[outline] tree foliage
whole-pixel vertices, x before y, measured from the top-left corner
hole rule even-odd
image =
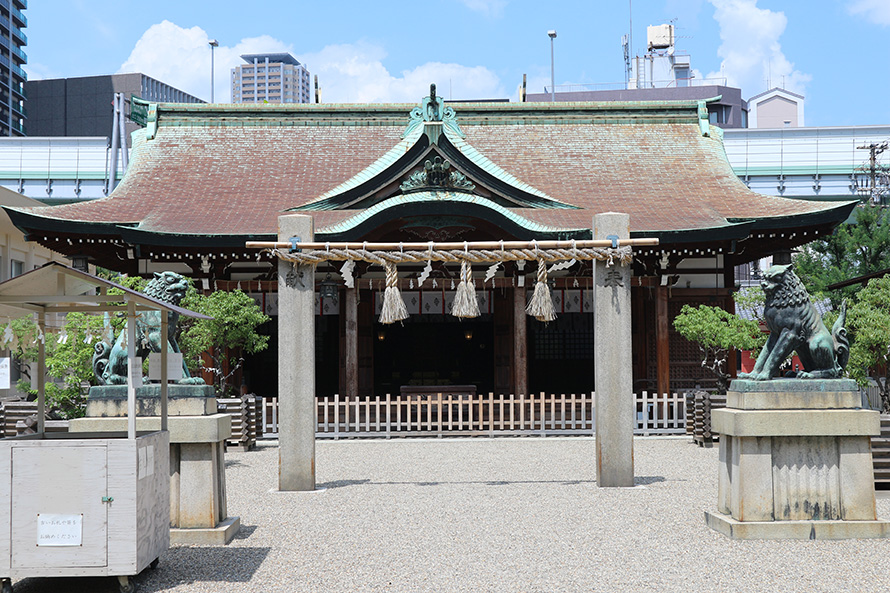
[[[862,386],[867,386],[869,377],[874,379],[880,390],[883,412],[890,413],[890,385],[888,379],[890,356],[890,274],[883,277],[870,280],[866,286],[857,293],[855,301],[848,309],[847,324],[852,340],[850,355],[847,370],[849,375]]]
[[[254,354],[267,348],[269,337],[258,333],[257,328],[270,320],[262,311],[252,298],[240,290],[230,292],[218,291],[204,297],[191,290],[183,301],[182,306],[214,318],[209,320],[199,319],[182,319],[182,331],[179,342],[189,369],[209,371],[213,374],[217,394],[226,395],[235,390],[229,381],[236,371],[243,365],[243,354]],[[210,358],[211,365],[204,364],[204,357]]]
[[[728,387],[730,376],[727,371],[727,359],[731,349],[752,350],[761,348],[767,339],[756,322],[743,319],[718,307],[703,305],[695,307],[685,304],[674,320],[673,325],[677,332],[686,339],[697,343],[702,353],[702,367],[711,371],[717,377],[720,393],[725,392]]]
[[[858,285],[834,291],[826,290],[829,285],[851,278],[876,272],[890,267],[890,209],[865,204],[855,210],[856,222],[841,224],[831,236],[807,244],[795,259],[795,271],[812,295],[825,294],[831,301],[836,309],[844,298],[850,299],[860,289]]]
[[[206,369],[214,374],[217,393],[229,393],[234,388],[227,383],[243,362],[242,355],[260,352],[268,346],[268,337],[257,334],[257,327],[269,320],[252,299],[241,291],[227,292],[219,291],[207,296],[202,295],[190,284],[181,306],[211,316],[211,320],[181,318],[179,342],[186,362],[195,374]],[[68,313],[61,329],[44,335],[46,369],[49,380],[45,383],[47,409],[61,418],[71,418],[83,415],[85,401],[91,384],[95,384],[92,367],[94,345],[99,338],[112,343],[127,324],[125,315],[89,315],[81,313]],[[38,327],[32,315],[9,322],[12,339],[5,341],[22,376],[17,388],[33,399],[38,393],[32,386],[30,361],[38,360]],[[148,281],[138,276],[128,277],[101,270],[100,275],[127,288],[142,291]],[[212,366],[205,366],[201,355],[208,351]],[[120,290],[110,289],[109,294],[122,294]],[[227,351],[234,355],[226,361]]]
[[[46,332],[43,336],[45,347],[46,372],[50,380],[45,383],[47,410],[64,419],[75,418],[83,415],[83,408],[93,377],[92,368],[93,342],[104,332],[104,322],[101,317],[79,313],[68,313],[64,323],[57,333]],[[10,347],[23,375],[16,386],[19,390],[28,394],[29,398],[35,398],[38,392],[32,385],[29,368],[26,361],[35,361],[38,357],[40,335],[34,317],[24,317],[11,322],[10,327],[14,336]]]

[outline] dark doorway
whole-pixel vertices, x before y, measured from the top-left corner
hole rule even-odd
[[[476,319],[460,320],[449,315],[414,315],[402,324],[397,323],[386,326],[375,323],[374,372],[375,383],[374,394],[398,394],[402,385],[475,385],[478,392],[492,392],[494,385],[493,327],[492,315],[483,315]]]
[[[278,388],[278,336],[277,317],[273,317],[270,321],[258,327],[257,332],[261,335],[269,336],[268,348],[253,355],[246,355],[243,367],[243,382],[247,387],[248,392],[267,397],[277,396]]]
[[[528,323],[529,349],[528,353],[529,385],[531,392],[561,393],[592,393],[594,381],[594,331],[593,316],[586,313],[563,313],[554,321],[546,324],[530,319]]]

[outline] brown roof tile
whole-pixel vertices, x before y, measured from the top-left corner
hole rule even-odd
[[[135,224],[145,231],[206,235],[275,235],[280,212],[309,203],[368,167],[400,141],[408,116],[381,121],[368,120],[374,109],[363,107],[350,119],[336,122],[308,121],[301,125],[277,125],[268,119],[248,126],[243,119],[228,125],[195,125],[192,121],[165,126],[163,118],[154,139],[138,142],[125,179],[109,198],[84,203],[31,209],[31,213],[60,220]],[[663,231],[712,228],[726,225],[728,219],[748,219],[818,212],[837,205],[764,196],[751,192],[733,173],[718,137],[703,137],[695,117],[672,123],[664,118],[653,123],[605,123],[582,118],[544,119],[548,111],[525,106],[516,117],[486,118],[486,106],[476,105],[464,122],[458,105],[458,120],[469,144],[511,175],[556,199],[580,209],[519,209],[515,212],[537,223],[564,228],[589,228],[593,214],[606,211],[628,211],[633,231]],[[317,230],[355,215],[355,210],[315,212]],[[263,114],[256,109],[245,113]]]

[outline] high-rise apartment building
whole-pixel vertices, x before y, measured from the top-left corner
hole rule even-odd
[[[305,66],[288,53],[273,53],[271,54],[249,54],[240,56],[246,63],[236,67],[231,71],[232,85],[232,103],[310,103],[310,90],[309,73]]]
[[[0,136],[25,136],[24,121],[26,117],[24,105],[25,99],[24,83],[28,79],[22,67],[27,61],[27,57],[23,50],[27,43],[27,38],[23,30],[27,25],[27,20],[22,11],[27,8],[27,0],[0,0]]]

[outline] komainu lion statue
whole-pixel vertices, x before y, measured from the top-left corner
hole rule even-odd
[[[796,351],[804,368],[796,374],[798,378],[837,378],[843,375],[849,356],[849,341],[845,330],[846,302],[842,304],[838,318],[830,334],[823,322],[803,285],[792,269],[792,264],[771,266],[764,274],[761,284],[765,294],[764,316],[770,333],[768,341],[761,352],[751,373],[740,373],[739,378],[758,380],[767,380],[779,374],[779,367],[791,353]]]
[[[103,340],[96,343],[92,363],[94,375],[100,385],[127,384],[128,357],[127,346],[127,332],[125,327],[119,335],[113,346]],[[168,329],[166,340],[161,336],[161,320],[159,311],[147,311],[138,314],[136,318],[135,339],[136,349],[135,356],[143,358],[151,352],[161,352],[164,340],[169,352],[179,353],[180,349],[175,338],[176,325],[180,315],[172,311],[168,320]],[[178,306],[188,289],[187,280],[177,273],[172,272],[154,273],[154,277],[146,287],[144,293],[153,298]],[[204,384],[203,379],[191,376],[183,361],[183,378],[178,382],[184,384]]]

